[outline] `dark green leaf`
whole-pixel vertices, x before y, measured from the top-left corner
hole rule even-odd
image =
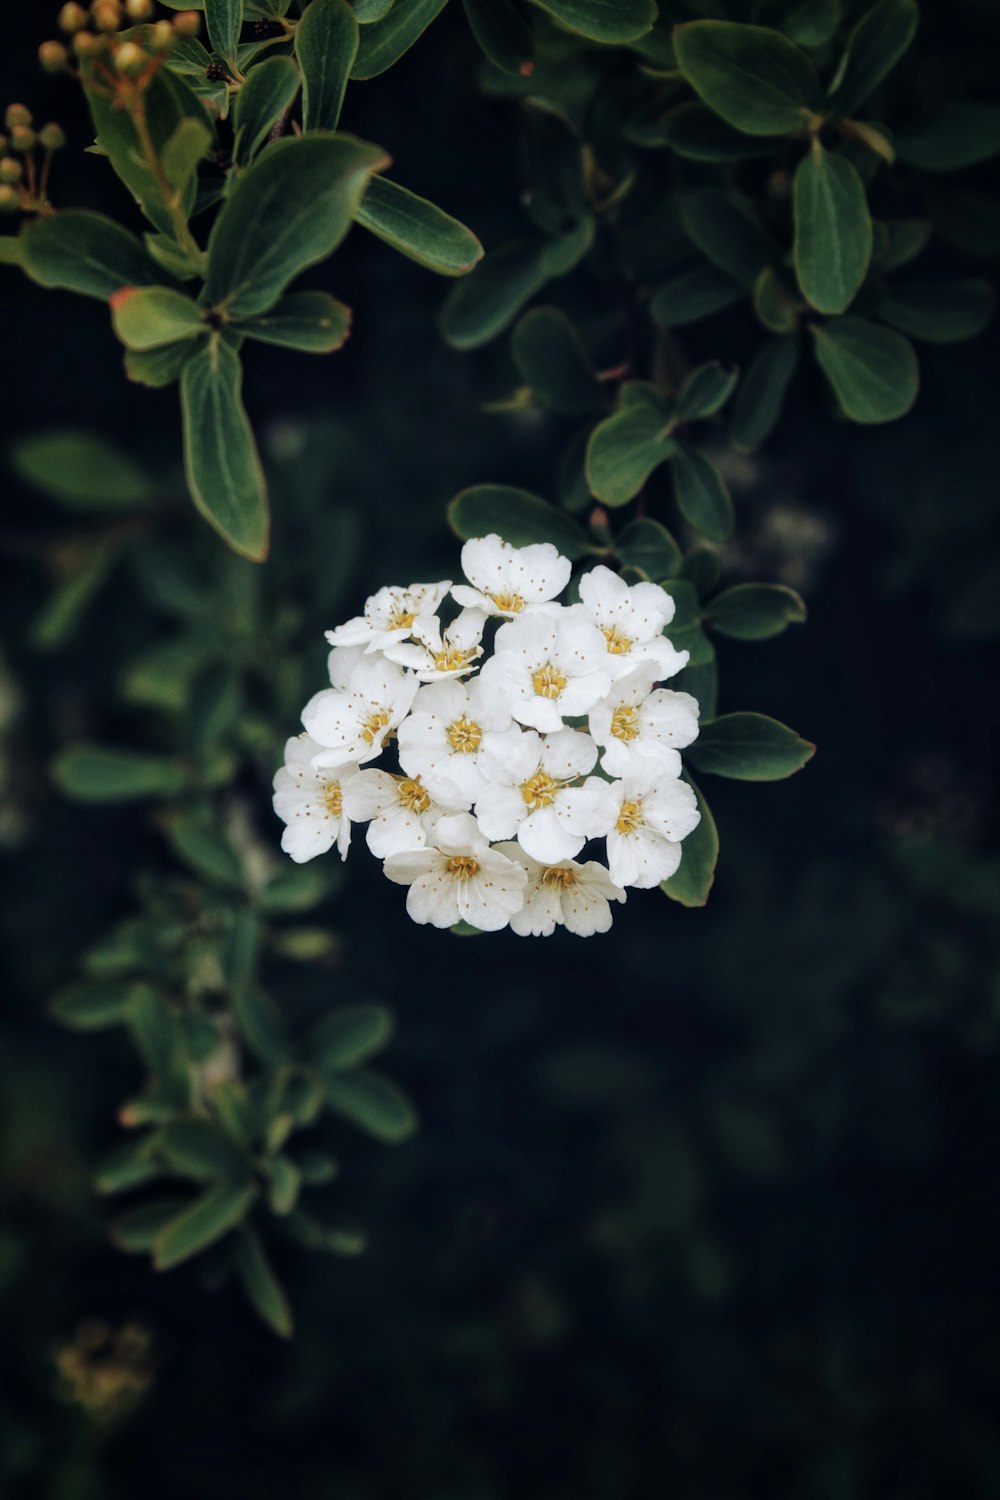
[[[134,1209],[122,1215],[111,1227],[111,1238],[117,1247],[125,1252],[139,1253],[151,1250],[157,1237],[183,1207],[185,1199],[171,1198]]]
[[[442,275],[459,276],[466,274],[483,258],[483,248],[476,236],[458,221],[433,204],[404,188],[381,177],[374,177],[355,212],[355,221],[414,261]]]
[[[194,347],[190,341],[186,340],[159,349],[141,352],[126,350],[124,362],[126,375],[132,381],[151,388],[161,388],[169,385],[178,379],[184,365],[194,352]]]
[[[165,286],[130,287],[122,288],[113,294],[110,300],[113,327],[117,336],[130,351],[145,352],[195,338],[208,332],[198,305],[183,293]]]
[[[352,314],[348,307],[325,292],[305,291],[286,294],[270,311],[253,319],[237,320],[231,325],[234,330],[260,342],[316,353],[334,352],[343,346],[349,336]]]
[[[338,1072],[359,1066],[387,1045],[393,1033],[394,1024],[391,1012],[383,1006],[372,1004],[342,1006],[331,1012],[314,1030],[311,1040],[311,1053],[315,1066],[326,1072]]]
[[[268,1205],[276,1215],[284,1217],[291,1213],[296,1206],[301,1188],[301,1176],[297,1168],[290,1158],[278,1155],[270,1163],[270,1181],[268,1187]]]
[[[707,162],[734,162],[750,156],[758,156],[778,147],[780,142],[747,135],[731,127],[706,105],[694,102],[687,102],[676,107],[662,120],[662,139],[676,154],[689,159]]]
[[[5,234],[0,236],[0,265],[24,266],[24,249],[22,236],[17,235]]]
[[[741,584],[728,589],[717,595],[708,606],[707,617],[713,628],[720,634],[746,641],[758,641],[768,639],[783,632],[789,624],[805,622],[806,608],[800,596],[787,586],[771,584]]]
[[[61,751],[54,760],[52,768],[53,779],[61,792],[74,800],[89,802],[115,802],[150,796],[173,796],[184,790],[188,783],[188,775],[180,763],[174,759],[126,749],[112,749],[95,745],[75,744]]]
[[[752,135],[777,135],[800,130],[822,103],[822,90],[818,76],[808,57],[789,39],[768,28],[706,19],[675,27],[674,42],[679,68],[703,101],[734,127]]]
[[[108,1155],[102,1163],[95,1177],[95,1187],[98,1194],[106,1195],[125,1191],[141,1186],[163,1175],[162,1170],[153,1157],[151,1137],[147,1136],[139,1140],[129,1142]]]
[[[531,0],[537,5],[570,30],[591,40],[611,44],[621,44],[635,40],[649,31],[656,19],[657,11],[655,0]]]
[[[608,401],[606,388],[599,379],[574,326],[565,314],[553,308],[536,308],[525,314],[514,329],[511,341],[511,353],[522,380],[528,385],[539,404],[551,410],[568,415],[585,415],[606,406]]]
[[[633,381],[622,387],[619,409],[595,428],[588,443],[586,457],[586,472],[592,495],[610,506],[621,506],[635,498],[653,471],[677,452],[677,442],[671,435],[669,417],[661,397],[653,386]]]
[[[166,818],[163,825],[172,848],[181,860],[210,883],[226,889],[242,890],[246,882],[242,865],[229,841],[217,830],[210,815],[203,809],[174,809]]]
[[[697,600],[704,600],[714,592],[722,576],[723,566],[722,558],[717,550],[707,545],[695,545],[684,557],[680,571],[680,579],[690,583],[697,597],[692,614],[692,620],[700,620],[700,609],[697,605]]]
[[[220,56],[229,60],[235,60],[237,44],[239,40],[243,17],[243,0],[204,0],[204,7],[209,40],[212,50]]]
[[[734,406],[732,435],[735,446],[745,452],[755,451],[768,437],[780,418],[788,387],[799,361],[801,346],[798,335],[788,334],[768,340],[763,344],[751,362],[743,378]]]
[[[327,257],[346,235],[372,174],[388,164],[388,157],[377,147],[348,136],[316,133],[280,140],[263,153],[233,187],[214,226],[209,243],[208,297],[211,305],[224,308],[230,317],[248,317],[271,309],[295,275]]]
[[[914,0],[881,0],[861,18],[849,36],[845,64],[830,102],[833,109],[842,116],[850,116],[863,104],[893,68],[912,43],[919,19],[918,7]]]
[[[705,907],[714,879],[719,850],[718,834],[713,816],[699,788],[691,781],[696,796],[701,817],[699,824],[681,843],[682,854],[680,866],[674,875],[661,883],[660,888],[671,899],[688,908]]]
[[[59,991],[52,1000],[52,1013],[59,1022],[71,1029],[79,1031],[96,1031],[124,1023],[127,1015],[128,1002],[135,986],[127,982],[98,984],[75,984]]]
[[[242,372],[238,356],[217,336],[184,365],[181,377],[185,469],[191,494],[199,511],[238,553],[259,561],[267,555],[269,534],[268,502],[264,479],[253,433],[241,399]]]
[[[220,1186],[207,1191],[168,1223],[157,1235],[153,1243],[153,1260],[156,1270],[170,1269],[204,1250],[242,1223],[258,1195],[258,1190],[253,1184],[242,1187]]]
[[[738,383],[739,373],[735,370],[727,370],[717,361],[709,361],[693,370],[685,377],[675,402],[674,411],[674,420],[686,422],[703,419],[716,413],[724,406]]]
[[[382,1142],[389,1144],[400,1144],[414,1134],[418,1124],[417,1117],[408,1099],[398,1088],[382,1075],[364,1069],[326,1078],[326,1095],[328,1107],[334,1112]]]
[[[841,18],[840,0],[800,0],[779,22],[780,28],[791,40],[803,47],[816,48],[824,46],[835,34]]]
[[[172,1173],[199,1181],[223,1181],[236,1185],[245,1182],[249,1172],[248,1160],[241,1149],[216,1126],[205,1119],[172,1120],[158,1132],[156,1147],[157,1153]]]
[[[395,0],[353,0],[355,15],[359,25],[370,25],[383,19],[393,7]]]
[[[681,552],[671,533],[659,522],[651,518],[638,518],[627,525],[615,540],[615,549],[624,563],[639,570],[650,580],[658,581],[676,576],[681,566]]]
[[[251,70],[237,96],[232,116],[233,123],[235,159],[239,167],[248,164],[266,142],[272,130],[295,99],[299,88],[299,73],[290,57],[277,56],[262,61]],[[298,47],[305,21],[304,19],[295,38]],[[305,15],[310,15],[318,0],[314,0]],[[332,4],[342,0],[331,0]]]
[[[786,778],[803,767],[814,755],[816,747],[776,720],[757,713],[732,713],[702,723],[698,739],[685,753],[700,771],[729,778],[750,781],[769,781]]]
[[[530,27],[511,0],[462,0],[467,21],[478,44],[489,61],[496,67],[511,74],[525,76],[531,72],[534,55],[533,37]]]
[[[302,72],[303,88],[303,122],[306,130],[337,130],[345,92],[359,50],[359,28],[353,12],[345,0],[312,0],[304,12],[296,32],[295,49]]]
[[[743,284],[711,266],[706,266],[679,273],[658,288],[650,304],[650,313],[656,323],[665,327],[681,327],[700,320],[733,305],[743,299],[746,294]]]
[[[795,229],[794,260],[799,285],[809,302],[821,312],[832,314],[843,312],[854,298],[864,279],[872,253],[873,233],[864,186],[853,164],[844,156],[827,153],[816,139],[796,170],[793,187]]]
[[[239,1233],[235,1256],[236,1268],[250,1304],[266,1324],[280,1337],[290,1338],[293,1332],[293,1317],[287,1296],[265,1255],[259,1236],[248,1226],[244,1226]]]
[[[983,279],[968,279],[959,281],[914,282],[893,288],[879,303],[878,315],[894,327],[913,337],[936,343],[956,342],[975,336],[987,326],[995,311],[997,298],[993,287]]]
[[[719,188],[707,187],[685,195],[680,201],[680,210],[684,228],[693,242],[717,268],[749,289],[753,286],[762,267],[775,259],[776,248],[745,198]]]
[[[898,160],[931,172],[949,172],[987,160],[1000,151],[1000,104],[965,102],[956,102],[944,106],[940,111],[896,132],[894,143]]]
[[[705,454],[688,444],[679,444],[672,463],[675,496],[681,513],[692,527],[709,540],[722,542],[729,539],[735,526],[732,502],[727,487],[715,467]]]
[[[812,327],[816,357],[845,415],[858,423],[875,424],[897,419],[910,410],[916,398],[919,381],[919,372],[914,349],[904,336],[854,316],[835,319],[825,324]]]
[[[148,504],[155,496],[154,486],[144,470],[101,437],[88,431],[67,428],[44,431],[18,440],[9,452],[9,462],[17,476],[49,497],[71,508],[92,511],[131,509]]]
[[[503,331],[522,308],[546,283],[548,275],[541,263],[541,254],[539,245],[522,242],[504,247],[488,254],[480,267],[469,277],[454,288],[446,301],[441,320],[442,333],[449,344],[459,349],[472,349],[486,343]]]
[[[20,239],[23,266],[29,277],[43,287],[65,289],[106,301],[124,285],[152,285],[160,274],[136,237],[110,219],[85,210],[65,210],[59,213],[38,217],[23,230]]]
[[[419,38],[444,7],[446,0],[395,0],[395,4],[382,20],[366,26],[362,30],[357,58],[351,76],[360,80],[370,79],[388,70]]]
[[[926,210],[932,219],[935,231],[948,243],[972,255],[995,255],[1000,253],[1000,203],[994,198],[981,193],[957,192],[938,192],[926,201]]]
[[[761,323],[771,332],[782,334],[792,332],[797,328],[799,312],[796,299],[789,295],[781,280],[771,267],[765,267],[760,273],[754,285],[753,296],[754,311]]]
[[[884,225],[888,238],[878,260],[879,269],[885,271],[897,269],[909,263],[919,255],[927,245],[932,229],[931,221],[923,219],[888,220]]]
[[[576,561],[592,550],[585,532],[571,517],[538,497],[518,488],[488,484],[466,488],[452,500],[448,508],[448,519],[453,531],[462,539],[476,538],[496,533],[514,546],[523,546],[538,542],[550,541],[566,556]]]

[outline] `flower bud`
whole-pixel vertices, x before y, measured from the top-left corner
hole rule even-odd
[[[0,184],[0,213],[10,213],[17,212],[20,207],[20,195],[15,187],[7,184]]]
[[[151,27],[147,44],[153,52],[166,52],[172,48],[176,39],[175,29],[169,21],[163,20],[157,22]]]
[[[68,63],[69,55],[66,47],[55,39],[41,43],[38,53],[40,64],[46,72],[55,73],[63,70]]]
[[[0,184],[18,184],[23,176],[23,167],[19,161],[11,157],[2,157],[0,161]]]
[[[100,45],[100,40],[90,31],[81,31],[74,35],[72,42],[73,49],[78,57],[85,58],[93,56],[97,51]]]
[[[58,22],[60,29],[69,34],[75,33],[86,27],[88,19],[87,12],[81,4],[75,3],[66,3],[59,12]]]
[[[19,154],[27,154],[33,150],[36,138],[34,130],[24,125],[15,125],[10,132],[10,146],[13,151]]]
[[[48,151],[52,152],[62,149],[66,144],[66,134],[60,125],[55,122],[49,122],[40,130],[38,139],[43,148]]]
[[[119,29],[121,22],[121,12],[119,0],[95,0],[91,12],[94,23],[100,31],[110,32]]]
[[[133,76],[142,71],[147,61],[146,56],[141,47],[133,42],[125,42],[116,48],[114,52],[114,60],[116,67],[120,73]]]
[[[195,37],[199,34],[201,26],[201,17],[197,11],[182,11],[177,14],[174,20],[174,28],[178,37],[185,38]]]
[[[135,22],[143,22],[149,20],[153,14],[153,7],[152,0],[125,0],[125,7],[128,17]]]
[[[8,130],[12,130],[17,126],[30,126],[34,118],[25,105],[14,103],[7,106],[5,114],[5,123]]]

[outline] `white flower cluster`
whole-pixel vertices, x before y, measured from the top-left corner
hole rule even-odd
[[[275,774],[274,810],[286,824],[281,847],[299,863],[336,847],[346,859],[354,823],[367,823],[367,844],[390,880],[408,887],[407,910],[414,921],[445,929],[462,920],[483,931],[510,927],[520,935],[550,935],[558,924],[584,937],[611,927],[610,901],[625,901],[627,887],[651,888],[678,870],[682,840],[700,821],[695,796],[681,777],[680,753],[698,734],[698,704],[691,695],[655,686],[684,667],[689,653],[676,651],[663,633],[675,610],[669,594],[649,581],[629,586],[604,565],[579,578],[579,604],[555,603],[569,582],[572,565],[550,543],[514,548],[494,535],[466,542],[461,559],[467,581],[382,589],[367,601],[362,615],[327,633],[331,687],[315,694],[302,713],[306,733],[287,741],[285,766]],[[576,860],[589,840],[606,839],[607,862]],[[371,766],[393,742],[397,765],[392,771]],[[449,596],[460,609],[448,624],[437,613]],[[486,655],[483,637],[492,617],[501,621]]]

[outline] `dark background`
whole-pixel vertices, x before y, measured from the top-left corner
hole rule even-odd
[[[886,429],[847,428],[805,381],[764,453],[730,469],[740,520],[729,575],[786,580],[806,595],[810,622],[763,646],[720,641],[721,708],[770,712],[819,744],[816,759],[790,783],[708,786],[723,845],[710,906],[690,912],[637,891],[603,940],[454,939],[408,923],[401,893],[359,849],[338,897],[320,917],[345,935],[337,968],[274,976],[273,993],[291,1011],[339,996],[390,1003],[399,1028],[386,1064],[418,1103],[423,1130],[397,1151],[345,1138],[339,1201],[368,1226],[371,1250],[355,1262],[275,1249],[298,1314],[299,1334],[285,1347],[254,1321],[235,1289],[210,1290],[189,1267],[163,1277],[109,1247],[88,1180],[97,1156],[119,1137],[113,1112],[137,1076],[124,1039],[67,1036],[45,1014],[47,995],[75,974],[78,953],[129,908],[137,871],[171,864],[142,809],[73,809],[53,792],[45,767],[60,743],[78,734],[147,746],[156,726],[114,693],[123,660],[157,631],[126,580],[109,587],[59,653],[34,651],[27,627],[47,596],[46,542],[68,524],[50,504],[10,483],[0,526],[0,911],[5,973],[0,1033],[0,1493],[68,1500],[297,1496],[305,1500],[746,1500],[749,1496],[844,1500],[1000,1495],[996,1058],[1000,1039],[997,824],[988,774],[997,716],[996,332],[963,347],[921,350],[922,394],[912,416]],[[300,609],[307,693],[322,684],[321,634],[383,582],[450,573],[458,564],[443,505],[460,486],[489,478],[551,493],[555,445],[547,422],[481,414],[508,381],[502,345],[474,358],[447,350],[435,332],[442,284],[358,231],[315,280],[355,307],[355,333],[344,352],[323,362],[273,349],[249,360],[247,400],[270,454],[278,533],[269,572]],[[510,107],[476,92],[476,56],[455,5],[389,76],[350,89],[343,126],[390,149],[399,180],[443,204],[496,245],[522,182]],[[37,288],[3,270],[3,440],[66,422],[97,428],[155,468],[177,466],[176,396],[128,385],[101,306]],[[71,130],[54,178],[57,203],[125,210],[106,164],[82,153],[88,129],[70,84],[37,76],[31,53],[52,28],[41,4],[5,18],[2,101],[21,97]],[[130,1416],[101,1423],[64,1398],[53,1358],[86,1318],[152,1331],[152,1379]],[[989,12],[953,6],[928,17],[921,46],[952,90],[983,98]],[[360,539],[332,613],[313,604],[316,573],[346,571],[339,548],[348,512]],[[241,786],[263,838],[277,842],[265,766]],[[214,560],[220,544],[178,510],[177,537],[200,557]],[[753,347],[741,313],[726,325],[727,354]],[[930,265],[953,275],[964,263],[942,248]],[[692,342],[718,354],[711,323]]]

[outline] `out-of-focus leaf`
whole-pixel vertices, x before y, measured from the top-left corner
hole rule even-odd
[[[988,160],[1000,150],[1000,103],[955,102],[944,106],[935,114],[923,117],[910,126],[901,128],[895,133],[894,144],[898,159],[910,165],[932,172],[950,172]]]
[[[647,516],[633,520],[615,539],[615,548],[623,562],[638,569],[650,580],[657,581],[676,576],[681,566],[682,555],[673,535],[659,522]]]
[[[154,1267],[158,1270],[170,1269],[204,1250],[242,1223],[259,1193],[255,1185],[241,1187],[221,1186],[208,1190],[174,1218],[157,1234],[152,1246]]]
[[[722,542],[728,540],[734,528],[734,512],[728,489],[713,463],[701,450],[686,443],[678,443],[672,462],[675,495],[679,509],[689,524],[709,540]]]
[[[752,288],[763,266],[775,260],[776,248],[745,198],[717,187],[705,187],[684,195],[680,201],[681,218],[685,229],[693,242],[718,269],[747,288]]]
[[[566,315],[554,308],[536,308],[525,314],[516,325],[511,340],[511,353],[519,373],[541,405],[551,410],[569,415],[586,415],[605,406],[608,400],[606,388],[599,379],[575,328]]]
[[[494,66],[506,72],[521,76],[529,75],[533,66],[534,48],[531,28],[511,0],[463,0],[463,5],[469,26],[483,53]]]
[[[531,1],[571,31],[593,41],[611,44],[621,44],[636,40],[651,29],[657,14],[656,0],[533,0]]]
[[[236,1267],[245,1292],[253,1308],[267,1325],[282,1338],[291,1338],[293,1331],[293,1317],[287,1295],[266,1257],[259,1236],[248,1226],[244,1226],[239,1233],[236,1250]]]
[[[915,0],[881,0],[861,17],[849,36],[845,63],[830,101],[832,108],[841,115],[850,116],[866,101],[911,45],[919,19],[919,10]]]
[[[334,1074],[326,1079],[326,1099],[330,1110],[384,1143],[398,1145],[413,1135],[418,1125],[417,1117],[408,1099],[394,1084],[380,1074],[361,1069],[351,1072]]]
[[[444,7],[446,0],[396,0],[384,18],[363,27],[358,52],[351,75],[353,79],[365,80],[375,77],[391,68],[419,38]]]
[[[178,760],[129,749],[117,749],[85,744],[67,746],[58,754],[52,766],[53,779],[61,792],[74,800],[88,802],[115,802],[150,796],[175,796],[188,785],[188,773]]]
[[[746,294],[744,284],[712,266],[704,266],[679,273],[659,286],[650,303],[650,313],[656,323],[665,327],[682,327],[724,310],[742,300]]]
[[[797,367],[801,351],[801,343],[798,334],[787,334],[769,340],[763,344],[751,362],[743,378],[734,406],[732,432],[735,446],[745,452],[752,452],[764,442],[780,419],[788,387]]]
[[[983,331],[992,318],[996,308],[996,293],[990,283],[980,278],[957,281],[925,281],[896,286],[878,303],[878,314],[883,320],[912,337],[935,343],[951,343],[971,338]]]
[[[313,1032],[311,1040],[311,1053],[316,1066],[325,1072],[346,1070],[359,1066],[385,1047],[391,1038],[394,1027],[392,1013],[383,1006],[372,1004],[339,1007],[322,1020]]]

